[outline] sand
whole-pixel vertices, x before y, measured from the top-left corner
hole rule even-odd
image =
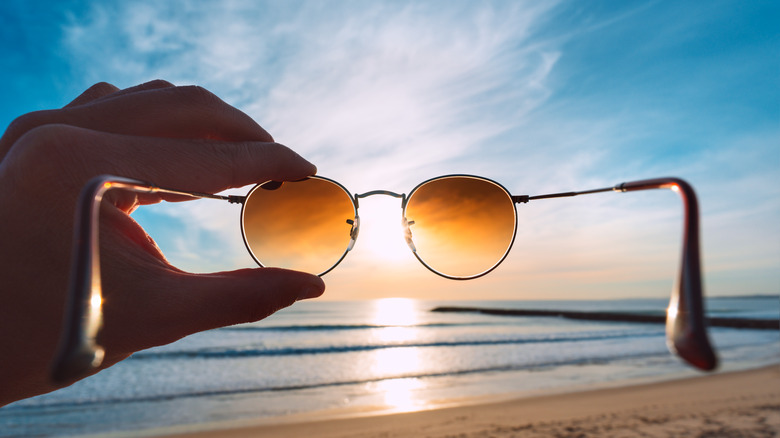
[[[780,365],[753,370],[724,373],[662,382],[520,399],[505,402],[447,408],[409,413],[279,424],[244,425],[226,429],[224,424],[210,426],[219,428],[214,430],[164,435],[194,438],[293,437],[353,438],[364,437],[386,438],[399,437],[461,438],[498,437],[780,437]]]

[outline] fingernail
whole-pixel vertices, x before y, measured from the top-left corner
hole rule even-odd
[[[320,296],[324,293],[325,286],[323,281],[318,277],[316,277],[317,281],[311,284],[304,287],[298,297],[299,300],[306,299],[316,298]]]

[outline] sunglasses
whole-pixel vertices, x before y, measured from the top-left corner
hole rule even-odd
[[[407,245],[419,261],[432,272],[450,279],[472,279],[487,274],[501,263],[511,249],[517,228],[516,200],[502,185],[485,178],[467,175],[448,175],[425,181],[413,189],[408,196],[388,191],[375,191],[353,195],[339,183],[327,178],[316,176],[293,182],[268,182],[255,186],[243,201],[241,220],[243,238],[248,251],[260,266],[288,268],[322,276],[335,268],[355,245],[360,229],[359,200],[370,196],[383,195],[401,198],[401,223]]]
[[[343,185],[331,179],[315,176],[292,182],[268,181],[254,186],[246,196],[211,194],[164,188],[140,181],[112,176],[99,176],[90,181],[81,192],[76,213],[74,240],[75,244],[69,290],[69,304],[65,320],[65,328],[52,374],[55,382],[68,383],[87,375],[102,364],[104,351],[95,341],[102,324],[102,295],[100,285],[98,231],[99,207],[105,193],[111,190],[122,190],[142,194],[171,195],[222,200],[241,205],[241,228],[244,242],[253,259],[262,267],[281,267],[323,275],[335,268],[355,245],[360,230],[359,200],[370,196],[383,195],[401,199],[401,222],[406,242],[414,256],[429,270],[445,278],[463,280],[478,278],[492,271],[505,259],[514,242],[517,229],[517,205],[539,200],[608,192],[625,192],[654,189],[672,189],[681,195],[685,209],[682,258],[678,281],[673,289],[666,320],[667,343],[670,350],[695,367],[704,370],[713,370],[717,365],[717,358],[707,336],[700,267],[698,203],[693,189],[686,181],[676,178],[660,178],[621,183],[613,187],[538,195],[513,195],[501,184],[486,178],[470,175],[445,175],[419,183],[408,195],[382,190],[352,195]]]

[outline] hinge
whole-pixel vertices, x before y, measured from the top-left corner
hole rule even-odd
[[[513,202],[516,203],[528,203],[529,201],[530,196],[528,195],[515,195],[511,196]]]

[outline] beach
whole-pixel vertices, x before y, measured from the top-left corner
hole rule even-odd
[[[663,323],[652,322],[665,312],[665,299],[554,301],[427,301],[404,299],[343,302],[302,302],[259,322],[198,333],[168,345],[141,351],[119,364],[64,389],[0,408],[0,437],[159,436],[192,433],[243,436],[429,436],[433,437],[528,436],[641,436],[633,429],[664,431],[687,427],[693,430],[717,430],[746,422],[744,427],[777,429],[780,347],[777,328],[714,326],[709,331],[721,365],[714,374],[697,371],[668,351]],[[709,298],[708,317],[776,322],[780,304],[777,297]],[[453,312],[434,311],[443,307],[459,309]]]
[[[158,436],[199,437],[273,437],[277,438],[313,436],[325,438],[392,437],[567,437],[662,437],[685,436],[716,437],[771,437],[780,435],[780,366],[775,365],[758,369],[699,376],[653,383],[518,399],[496,403],[463,406],[408,413],[279,424],[246,425],[230,428],[226,425],[212,425],[213,430],[184,433],[169,431]]]

